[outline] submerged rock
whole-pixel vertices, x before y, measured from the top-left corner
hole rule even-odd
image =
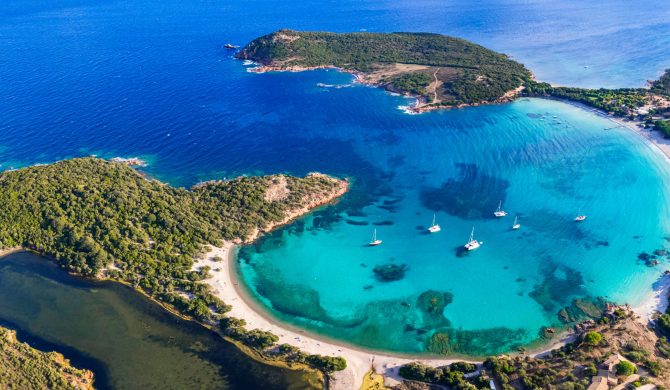
[[[437,354],[444,355],[449,354],[451,350],[450,345],[450,339],[448,333],[436,332],[431,337],[428,341],[427,346],[427,351]]]
[[[436,314],[442,314],[447,305],[453,301],[453,294],[449,292],[443,292],[432,290],[427,290],[419,295],[417,302],[417,306],[423,311],[427,313]]]
[[[402,279],[409,267],[405,264],[398,265],[396,264],[385,264],[383,265],[379,265],[374,267],[373,272],[378,280],[382,282],[387,282],[396,281]]]

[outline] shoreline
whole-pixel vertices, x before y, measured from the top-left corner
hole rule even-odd
[[[537,97],[531,96],[527,98],[535,98],[551,100],[562,102],[592,113],[617,124],[622,128],[627,128],[640,136],[646,140],[648,145],[653,147],[654,150],[661,153],[668,164],[670,164],[670,139],[665,139],[660,132],[642,127],[640,122],[620,117],[613,116],[602,110],[582,103],[566,99],[551,97]]]
[[[260,329],[272,332],[279,337],[279,344],[286,343],[299,348],[305,353],[335,356],[341,356],[347,360],[347,369],[331,374],[333,389],[347,389],[360,387],[366,375],[372,370],[377,373],[383,375],[385,384],[389,386],[398,385],[402,380],[398,374],[398,370],[401,365],[416,361],[432,366],[443,366],[458,361],[467,361],[479,364],[482,360],[463,358],[456,356],[441,358],[436,357],[388,352],[360,347],[303,329],[275,318],[266,308],[260,306],[240,282],[238,277],[236,252],[238,243],[227,242],[221,247],[212,247],[205,257],[196,261],[193,268],[209,265],[212,269],[210,278],[203,281],[214,289],[214,293],[230,305],[232,309],[228,314],[232,317],[245,320],[247,329]],[[655,150],[663,154],[664,159],[670,164],[670,140],[665,140],[660,133],[647,130],[632,121],[614,117],[598,109],[573,101],[561,99],[554,99],[593,113],[631,130],[647,140]],[[659,311],[663,312],[668,305],[668,294],[670,290],[670,275],[661,275],[651,288],[648,296],[639,304],[632,308],[637,315],[637,320],[646,325]],[[547,343],[527,351],[524,355],[535,357],[540,357],[575,340],[577,334],[571,330],[566,330]],[[250,243],[264,233],[286,224],[319,206],[330,202],[330,200],[300,211],[295,211],[283,221],[269,226],[254,233],[245,243]],[[213,262],[209,259],[217,255],[224,260],[220,262]],[[356,73],[344,71],[351,74],[358,80]],[[302,71],[285,69],[282,71]]]
[[[365,376],[373,369],[376,373],[383,374],[386,385],[398,385],[402,379],[398,376],[398,370],[401,365],[416,361],[433,366],[447,365],[459,361],[467,361],[480,364],[482,360],[471,360],[456,357],[442,358],[396,354],[372,350],[350,345],[345,342],[331,339],[277,320],[249,296],[237,279],[236,245],[229,242],[220,247],[214,247],[195,263],[194,267],[198,268],[206,265],[211,267],[210,278],[203,280],[213,288],[215,294],[233,308],[226,315],[245,320],[247,329],[259,329],[272,332],[279,337],[278,344],[286,343],[298,347],[302,352],[331,356],[341,356],[347,360],[347,369],[331,374],[331,389],[348,389],[359,388]],[[216,256],[224,260],[216,262],[210,260]]]
[[[343,68],[331,65],[315,66],[311,67],[299,66],[282,66],[258,64],[256,67],[247,68],[247,72],[259,74],[273,72],[290,72],[295,73],[316,70],[335,70],[339,72],[351,74],[355,83],[359,83],[365,86],[380,88],[388,93],[400,95],[415,100],[413,104],[397,107],[403,112],[410,115],[415,115],[440,110],[462,109],[463,108],[494,104],[503,104],[512,102],[519,97],[525,86],[522,84],[518,87],[507,92],[502,96],[492,101],[483,101],[475,103],[464,103],[453,106],[443,105],[437,105],[427,102],[423,96],[411,94],[411,93],[394,90],[387,85],[371,80],[367,79],[368,75],[363,72]]]
[[[279,337],[277,344],[286,343],[299,348],[302,352],[331,356],[342,356],[347,362],[347,369],[331,374],[331,389],[348,389],[361,387],[364,378],[372,369],[375,373],[383,375],[385,385],[396,386],[403,380],[398,373],[399,367],[405,364],[418,361],[423,364],[435,367],[447,365],[456,362],[468,362],[480,365],[484,358],[453,355],[442,357],[425,354],[402,353],[371,349],[347,343],[282,321],[274,317],[270,311],[259,304],[239,279],[237,256],[238,245],[227,241],[222,247],[213,247],[193,265],[195,270],[203,266],[210,266],[210,277],[203,281],[213,289],[213,293],[233,308],[226,314],[231,317],[246,320],[245,329],[259,329],[271,332]],[[570,329],[557,333],[553,339],[530,348],[523,353],[510,352],[506,354],[536,357],[541,357],[575,340],[577,333]],[[223,260],[212,261],[215,256]]]

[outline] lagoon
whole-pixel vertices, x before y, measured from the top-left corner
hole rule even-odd
[[[195,323],[181,320],[123,285],[88,281],[69,276],[46,259],[25,252],[8,255],[0,260],[0,324],[17,330],[19,338],[42,350],[55,350],[64,354],[76,366],[91,369],[95,375],[95,387],[102,389],[173,389],[196,388],[219,389],[246,389],[258,387],[280,389],[310,389],[311,374],[283,369],[256,362],[214,333]]]

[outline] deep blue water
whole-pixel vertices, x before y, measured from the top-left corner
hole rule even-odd
[[[483,1],[476,4],[466,1],[330,1],[278,2],[264,1],[58,1],[30,2],[11,0],[0,3],[0,170],[84,155],[142,157],[150,163],[146,172],[172,184],[186,186],[207,179],[280,172],[303,174],[315,170],[354,178],[354,189],[325,225],[299,232],[293,227],[277,234],[292,236],[267,247],[244,273],[256,291],[255,277],[279,265],[278,258],[300,265],[307,263],[315,248],[331,247],[333,253],[349,255],[345,260],[323,259],[305,277],[327,273],[331,264],[357,271],[330,282],[340,290],[316,289],[324,308],[319,317],[354,319],[362,312],[372,319],[357,329],[276,313],[291,321],[330,335],[381,348],[423,352],[426,338],[405,338],[404,329],[385,328],[384,299],[402,305],[426,288],[453,292],[455,301],[443,313],[453,327],[509,335],[495,341],[500,349],[536,340],[538,327],[556,323],[555,311],[567,297],[605,295],[618,300],[639,301],[655,273],[635,261],[637,253],[663,247],[667,221],[655,217],[665,211],[666,190],[660,158],[633,134],[621,129],[604,132],[610,122],[556,101],[526,100],[513,104],[410,116],[397,109],[408,101],[376,89],[351,84],[351,76],[327,71],[254,75],[221,46],[228,42],[240,44],[279,28],[343,31],[430,31],[460,36],[509,54],[532,69],[539,79],[565,85],[594,86],[640,86],[670,65],[670,4],[664,1],[588,3],[577,1]],[[411,266],[403,284],[363,290],[369,275],[358,263],[371,267],[391,259]],[[505,227],[512,222],[480,219],[500,199],[524,220],[523,240],[511,239]],[[357,257],[372,228],[345,222],[355,210],[361,213],[356,223],[393,221],[378,227],[386,243],[376,254],[361,260]],[[462,243],[474,223],[486,243],[481,252],[462,263],[453,258],[454,248]],[[288,274],[271,287],[276,304],[290,305],[295,275]],[[427,244],[415,227],[426,225],[436,209],[446,233]],[[545,281],[556,288],[543,309],[528,294]],[[587,209],[591,220],[578,228],[566,222],[581,208]],[[497,302],[485,298],[495,291],[508,291]],[[623,218],[614,218],[621,208],[638,210]],[[448,270],[456,286],[436,277]],[[393,333],[385,345],[372,336]],[[423,335],[445,326],[440,318]],[[320,284],[304,279],[300,288],[314,288]],[[451,190],[449,179],[467,183]],[[580,277],[562,284],[574,269]],[[405,324],[425,326],[425,318]],[[316,83],[344,86],[320,89]],[[613,257],[620,268],[607,267]],[[479,297],[476,283],[486,287]]]

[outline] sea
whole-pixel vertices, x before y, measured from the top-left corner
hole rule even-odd
[[[222,45],[241,44],[281,28],[346,32],[425,31],[459,36],[509,55],[532,70],[537,79],[559,85],[590,87],[641,87],[670,67],[670,9],[668,1],[490,1],[307,1],[49,0],[37,2],[6,0],[0,4],[0,165],[1,171],[80,156],[139,157],[149,164],[141,171],[175,186],[188,187],[205,180],[278,173],[301,175],[316,171],[350,179],[351,191],[339,203],[313,213],[239,251],[239,275],[251,295],[271,316],[319,335],[365,348],[420,355],[452,353],[476,356],[517,350],[545,342],[543,328],[569,326],[564,319],[602,299],[637,305],[649,294],[661,271],[668,267],[668,161],[639,135],[591,111],[559,101],[522,98],[513,103],[409,115],[402,110],[413,100],[355,83],[351,76],[333,70],[256,74]],[[473,230],[482,247],[466,254],[462,248]],[[492,216],[499,203],[509,214],[502,219]],[[427,233],[434,216],[442,232]],[[375,230],[381,246],[367,246]],[[572,220],[581,213],[588,218],[579,224]],[[511,230],[515,216],[522,227]]]

